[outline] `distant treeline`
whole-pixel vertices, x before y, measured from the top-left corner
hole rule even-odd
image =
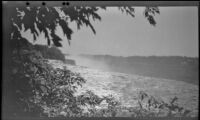
[[[57,48],[53,46],[51,47],[49,47],[45,45],[40,45],[36,44],[38,45],[34,45],[35,49],[39,51],[40,51],[44,58],[49,59],[53,59],[60,60],[64,62],[65,60],[65,55]]]
[[[122,60],[127,62],[142,62],[140,63],[146,62],[151,63],[155,63],[160,64],[158,63],[167,64],[177,64],[198,65],[198,63],[199,59],[197,58],[181,56],[134,56],[124,57],[120,56],[104,55],[93,55],[81,54],[80,56],[88,58],[91,58],[96,60],[100,60],[113,61],[111,62],[115,61],[119,61],[121,62]]]
[[[83,54],[80,56],[87,58],[92,59],[90,60],[100,61],[108,66],[111,70],[115,72],[119,72],[131,74],[137,74],[145,76],[157,77],[162,78],[171,79],[183,81],[195,84],[198,84],[199,80],[199,74],[198,76],[199,66],[199,58],[186,57],[180,56],[137,56],[123,57],[119,56],[103,55],[87,55]]]

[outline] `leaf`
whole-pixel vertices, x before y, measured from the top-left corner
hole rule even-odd
[[[156,21],[154,19],[152,15],[148,15],[150,16],[147,18],[150,24],[154,26],[156,25]]]
[[[60,47],[62,47],[62,44],[58,41],[62,41],[63,40],[59,37],[53,32],[51,33],[52,39],[53,41],[55,46]]]
[[[36,25],[40,32],[44,31],[44,27],[43,27],[42,23],[41,23],[37,21],[36,20]]]
[[[135,17],[135,16],[131,11],[127,10],[126,11],[127,13],[133,17]]]
[[[152,10],[159,14],[160,14],[159,8],[157,7],[152,7]]]
[[[70,40],[68,40],[68,43],[70,47],[71,42],[70,44]]]
[[[172,99],[171,104],[175,104],[173,103],[178,100],[178,98],[176,96]]]
[[[36,39],[36,34],[33,34],[34,42]]]
[[[47,43],[49,47],[51,43],[49,38],[48,37],[47,42]]]
[[[60,20],[59,23],[61,27],[62,28],[64,33],[67,37],[68,40],[71,40],[71,35],[73,32],[68,26],[67,22],[63,20]]]

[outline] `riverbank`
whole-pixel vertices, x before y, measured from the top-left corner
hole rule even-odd
[[[176,96],[178,99],[178,104],[183,107],[191,111],[192,111],[193,116],[197,116],[198,114],[198,93],[199,89],[198,85],[190,84],[185,82],[173,80],[165,79],[159,80],[161,79],[151,77],[147,77],[136,75],[131,75],[122,73],[112,72],[106,72],[81,66],[76,66],[65,64],[59,61],[53,60],[49,60],[50,64],[54,66],[52,67],[59,68],[63,68],[63,66],[65,66],[70,70],[73,72],[80,73],[80,74],[83,78],[87,80],[85,84],[83,84],[82,88],[77,89],[77,94],[80,94],[88,90],[92,91],[96,94],[100,96],[106,96],[110,94],[111,94],[123,104],[123,106],[132,107],[137,104],[136,101],[139,92],[142,91],[157,98],[161,99],[167,103],[169,103],[170,100]]]

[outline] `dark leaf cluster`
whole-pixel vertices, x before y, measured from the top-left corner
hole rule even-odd
[[[156,21],[155,21],[154,17],[156,14],[160,14],[159,8],[157,7],[146,7],[144,13],[145,18],[147,18],[147,20],[148,20],[150,24],[155,26],[156,25]]]
[[[67,37],[69,45],[70,45],[71,36],[73,32],[73,30],[69,27],[69,23],[74,22],[76,23],[77,27],[77,29],[79,29],[83,26],[90,27],[94,34],[96,34],[95,28],[94,27],[91,22],[91,20],[93,21],[97,20],[101,21],[101,17],[98,13],[98,10],[101,9],[106,10],[106,7],[85,7],[81,6],[61,7],[48,7],[42,6],[44,7],[20,7],[13,11],[14,16],[11,17],[13,23],[18,26],[18,29],[26,31],[30,29],[31,34],[32,33],[34,40],[36,40],[40,33],[44,33],[45,37],[47,40],[47,44],[49,45],[53,43],[55,46],[60,47],[63,45],[61,43],[62,39],[55,33],[57,25],[61,27],[65,36]],[[146,8],[144,12],[144,16],[146,17],[150,24],[155,26],[156,22],[154,18],[155,15],[160,13],[158,7],[146,7]],[[124,6],[120,6],[122,7],[118,7],[121,12],[131,16],[135,18],[135,9],[132,7]]]
[[[49,47],[45,45],[40,45],[36,44],[38,45],[34,45],[34,47],[36,50],[41,52],[42,56],[46,59],[51,59],[60,60],[64,62],[65,60],[65,56],[57,47],[53,46]]]

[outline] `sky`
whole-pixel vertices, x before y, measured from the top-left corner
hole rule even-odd
[[[106,10],[101,10],[98,12],[102,19],[101,21],[91,21],[96,31],[96,34],[93,34],[92,30],[88,27],[82,27],[79,31],[74,23],[70,23],[69,25],[74,32],[72,35],[71,45],[69,47],[67,40],[63,35],[62,31],[59,27],[57,30],[57,34],[63,38],[63,47],[59,48],[63,53],[72,54],[98,54],[118,56],[132,56],[136,55],[143,56],[153,56],[151,55],[160,56],[179,56],[198,57],[198,7],[159,7],[161,13],[154,16],[157,23],[155,27],[149,24],[149,23],[143,14],[144,7],[135,7],[135,16],[134,18],[128,15],[122,13],[115,7],[110,7]],[[46,44],[46,42],[43,35],[40,35],[38,42],[40,44]]]

